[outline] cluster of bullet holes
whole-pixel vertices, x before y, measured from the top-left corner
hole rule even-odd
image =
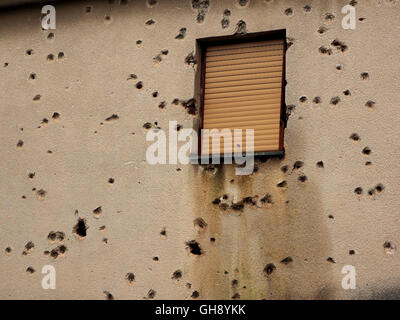
[[[201,248],[199,243],[195,240],[191,240],[186,242],[186,247],[190,254],[195,256],[199,256],[203,254],[203,250]]]
[[[81,218],[78,218],[78,220],[76,224],[73,228],[73,231],[72,231],[74,235],[77,239],[84,239],[87,235],[87,231],[88,227],[86,222],[85,219]]]
[[[51,62],[55,60],[55,55],[51,53],[49,54],[48,55],[46,59],[47,59],[47,61]],[[57,56],[57,59],[60,60],[64,59],[65,55],[63,52],[59,52]]]
[[[196,115],[197,113],[196,100],[193,98],[187,100],[183,100],[176,98],[172,101],[173,106],[174,105],[182,105],[186,111],[189,115]]]
[[[44,251],[44,255],[49,255],[51,258],[56,259],[59,257],[64,256],[67,251],[67,247],[64,245],[60,245],[50,250],[52,251],[46,250]]]
[[[245,35],[247,32],[247,26],[245,21],[241,20],[239,20],[236,26],[235,33],[235,35]]]
[[[180,28],[179,32],[175,37],[175,39],[181,40],[182,38],[183,40],[186,35],[187,29],[188,28],[183,27],[181,28]]]
[[[189,53],[185,58],[185,64],[194,68],[194,67],[197,63],[197,62],[194,56],[194,52],[193,51]]]
[[[170,52],[166,49],[163,50],[158,54],[154,57],[153,58],[153,62],[156,64],[158,64],[162,62],[164,57],[165,58],[168,54]],[[136,87],[139,89],[142,89],[140,88]]]
[[[371,198],[375,199],[375,195],[379,194],[383,192],[384,188],[383,184],[379,183],[377,185],[373,187],[368,190],[368,194]],[[354,192],[357,197],[360,198],[363,193],[363,189],[361,186],[354,188]]]
[[[50,231],[47,238],[50,243],[62,243],[64,241],[65,237],[65,233],[61,231]]]
[[[22,253],[22,255],[26,255],[31,254],[34,249],[34,247],[35,247],[33,242],[32,241],[28,241],[30,242],[27,242]]]
[[[221,25],[223,29],[225,29],[229,27],[230,23],[230,21],[231,11],[227,9],[225,9],[223,13],[223,17],[221,21]]]
[[[134,283],[135,279],[135,275],[131,272],[130,272],[125,275],[125,279],[128,285],[132,286]]]
[[[149,122],[147,122],[143,124],[143,128],[148,129],[154,128],[154,130],[162,129],[158,126],[158,122],[156,121],[155,120],[154,124],[153,124]]]
[[[210,5],[210,0],[192,0],[192,8],[197,11],[197,15],[196,19],[197,23],[201,23],[204,22],[208,9]]]

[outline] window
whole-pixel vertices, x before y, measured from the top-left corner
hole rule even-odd
[[[200,85],[201,117],[199,128],[203,130],[200,152],[201,156],[220,156],[227,152],[225,144],[235,153],[236,140],[232,137],[234,129],[243,129],[243,136],[241,143],[244,153],[246,144],[245,129],[254,129],[254,149],[255,155],[282,155],[285,120],[284,100],[285,88],[285,54],[286,48],[285,31],[276,31],[259,34],[249,34],[245,36],[237,36],[202,39],[198,40],[198,47],[201,57],[201,67],[198,81]],[[217,150],[210,147],[212,143],[209,133],[204,133],[204,129],[230,130],[232,138],[226,137],[220,141],[220,146]]]

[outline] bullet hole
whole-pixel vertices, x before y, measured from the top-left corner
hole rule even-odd
[[[225,9],[223,15],[223,19],[221,21],[221,25],[223,29],[225,29],[229,27],[230,21],[229,17],[231,16],[231,11],[227,9]]]
[[[331,97],[330,104],[335,105],[337,105],[341,100],[339,99],[341,98],[337,96],[332,98]]]
[[[260,202],[263,204],[273,204],[272,197],[268,192],[264,197],[260,199]]]
[[[362,80],[368,80],[369,78],[369,73],[367,72],[362,72],[360,76]]]
[[[158,96],[158,91],[154,91],[152,94],[152,96],[153,98],[157,98]]]
[[[53,61],[54,59],[55,58],[53,54],[49,54],[47,57],[47,61]]]
[[[233,34],[238,35],[243,35],[247,33],[247,29],[246,22],[242,20],[241,20],[237,23],[235,31],[235,33]]]
[[[28,80],[33,81],[37,78],[36,74],[35,73],[31,73],[29,76]]]
[[[152,8],[153,7],[157,5],[158,1],[156,0],[147,0],[147,3],[148,7]]]
[[[299,98],[299,101],[303,103],[305,103],[307,101],[307,97],[303,96]]]
[[[155,295],[156,295],[156,291],[155,291],[152,289],[150,289],[147,294],[147,298],[150,299],[154,299]]]
[[[109,178],[108,181],[109,184],[114,184],[115,180],[114,178]]]
[[[287,186],[287,182],[285,180],[277,184],[277,187],[282,188],[286,187]]]
[[[199,292],[195,290],[195,291],[192,292],[191,297],[191,298],[196,299],[199,297]]]
[[[215,198],[212,202],[212,204],[217,205],[221,203],[221,200],[219,198]]]
[[[237,288],[238,286],[238,280],[234,279],[235,280],[232,280],[231,284],[232,288]]]
[[[133,285],[133,284],[135,280],[135,275],[132,273],[130,272],[126,274],[125,277],[126,282],[127,280],[128,285]]]
[[[143,84],[142,81],[138,81],[140,82],[137,82],[135,86],[136,86],[136,88],[140,90],[141,89],[143,88]]]
[[[294,44],[295,40],[294,38],[288,37],[286,39],[287,49],[288,49]],[[285,80],[285,84],[286,86],[286,82]]]
[[[250,0],[238,0],[239,7],[240,6],[242,6],[243,7],[247,5],[249,1]]]
[[[52,231],[48,234],[47,238],[50,243],[53,243],[57,242],[59,243],[64,241],[65,237],[65,236],[64,232],[58,231]]]
[[[34,51],[33,49],[29,49],[27,50],[26,51],[26,55],[30,56],[33,55]]]
[[[88,227],[85,220],[81,218],[78,218],[77,224],[73,227],[73,233],[78,239],[82,239],[86,237],[87,235],[87,231]]]
[[[326,27],[322,26],[321,25],[317,31],[320,35],[321,35],[325,34],[328,30]]]
[[[201,231],[205,229],[207,227],[207,223],[203,220],[205,219],[200,218],[196,218],[193,222],[194,226],[197,231]]]
[[[152,124],[148,122],[146,122],[145,124],[144,122],[143,128],[148,129],[150,129],[152,126]]]
[[[318,168],[324,168],[324,164],[322,160],[320,162],[319,160],[316,164]]]
[[[329,219],[334,219],[334,216],[330,214],[328,216]]]
[[[34,96],[33,101],[35,102],[39,102],[41,98],[41,96],[42,95],[38,94]]]
[[[160,102],[158,106],[160,109],[164,109],[166,106],[166,101],[161,101],[163,102]],[[151,124],[150,123],[146,123],[145,125],[150,124],[150,128],[151,128]],[[150,129],[148,128],[144,126],[146,129]]]
[[[375,106],[375,102],[370,100],[366,102],[365,105],[365,106],[369,108],[373,108]]]
[[[272,263],[270,263],[266,265],[263,271],[265,276],[267,277],[271,275],[276,269],[275,265]]]
[[[291,257],[287,257],[283,259],[279,262],[286,265],[290,264],[293,260]]]
[[[379,183],[379,184],[375,186],[375,188],[376,192],[380,193],[384,190],[384,186],[383,185]]]
[[[304,162],[299,160],[298,160],[294,163],[293,168],[293,170],[296,170],[302,168],[304,166]]]
[[[215,243],[216,241],[217,240],[213,237],[211,237],[210,240],[210,242]]]
[[[352,6],[355,7],[356,6],[358,2],[356,0],[352,0],[348,3]]]
[[[346,89],[348,90],[343,91],[343,94],[346,96],[350,96],[351,94],[350,90]]]
[[[384,245],[383,243],[384,251],[385,253],[391,255],[392,253],[393,255],[396,249],[396,246],[392,243],[389,241],[385,241]]]
[[[54,152],[50,150],[47,151],[48,154],[52,154]]]
[[[103,237],[102,242],[104,245],[108,244],[108,238],[104,238]]]
[[[314,97],[313,102],[313,103],[317,104],[321,103],[321,98],[317,96],[318,97]]]
[[[106,227],[104,224],[103,226],[101,226],[99,227],[99,231],[104,231]]]
[[[371,161],[367,161],[366,160],[365,165],[368,166],[372,165],[372,162]]]
[[[301,175],[298,177],[298,181],[302,182],[303,183],[307,181],[308,180],[307,176],[303,175]]]
[[[7,247],[6,249],[5,247],[5,251],[6,255],[10,255],[12,251],[11,247]]]
[[[339,64],[337,65],[336,66],[336,70],[341,71],[343,68],[344,67],[340,64]]]
[[[127,81],[131,81],[137,79],[137,75],[135,74],[130,74],[127,79]]]
[[[169,51],[170,50],[164,49],[162,51],[161,49],[161,54],[164,55],[168,55]]]
[[[137,47],[140,48],[142,46],[143,42],[142,40],[137,40],[136,43]]]
[[[180,131],[183,127],[182,125],[178,124],[177,124],[175,128],[176,131]],[[178,171],[180,171],[179,169]]]
[[[284,14],[287,16],[292,16],[293,14],[293,9],[291,8],[287,8],[286,10],[285,8]]]
[[[364,190],[360,187],[358,187],[354,189],[354,193],[357,195],[361,195],[363,191]]]
[[[129,1],[130,0],[120,0],[120,5],[128,5]]]
[[[160,232],[160,237],[163,239],[167,239],[167,235],[166,228],[163,228]]]
[[[365,147],[362,151],[363,154],[366,155],[370,155],[371,153],[371,149],[369,147]]]
[[[196,100],[192,98],[191,99],[184,101],[182,101],[182,105],[185,109],[188,114],[192,115],[196,115],[197,111],[196,110]]]
[[[18,147],[16,148],[22,148],[24,143],[22,140],[20,140],[18,141],[16,146]]]
[[[59,52],[58,55],[58,59],[61,60],[65,57],[65,54],[63,52]]]
[[[325,54],[330,55],[332,54],[332,52],[331,48],[329,48],[325,46],[321,46],[319,49],[319,51],[321,54]]]
[[[43,200],[45,197],[47,193],[44,189],[39,189],[36,193],[38,198],[41,200]]]
[[[197,15],[196,19],[197,23],[201,23],[204,22],[206,14],[207,14],[208,8],[210,4],[210,0],[192,0],[192,8],[197,10]]]
[[[326,13],[324,19],[326,23],[329,23],[333,22],[334,18],[335,20],[335,15],[331,13]]]
[[[311,10],[311,6],[307,5],[303,7],[303,10],[306,12],[310,12]]]
[[[28,268],[27,266],[26,273],[31,276],[32,275],[34,274],[35,270],[33,267],[29,266]]]
[[[33,251],[34,247],[34,243],[31,241],[30,241],[26,243],[24,251],[21,253],[24,255],[30,254]]]
[[[155,262],[158,262],[159,260],[160,259],[156,256],[151,259]]]
[[[151,26],[155,24],[155,21],[153,19],[149,19],[145,21],[145,25],[147,26]]]
[[[327,261],[330,263],[335,263],[337,262],[333,259],[335,258],[329,257],[328,256]]]
[[[283,173],[287,173],[289,169],[289,166],[287,165],[285,165],[280,168]]]
[[[88,14],[90,14],[92,11],[93,6],[92,8],[92,6],[88,6],[85,8],[85,12]]]
[[[176,270],[172,275],[171,279],[178,281],[182,278],[182,271],[180,270]]]
[[[105,296],[106,300],[114,300],[114,296],[109,292],[107,291],[103,291],[103,292]]]
[[[375,193],[375,189],[369,189],[368,191],[368,195],[371,196],[373,196]]]
[[[349,250],[349,255],[355,255],[355,250],[351,250],[353,249]]]
[[[342,52],[345,52],[348,48],[348,46],[342,42],[336,39],[332,41],[331,45],[337,49],[338,50]]]
[[[187,242],[186,241],[186,245],[189,250],[191,254],[199,256],[203,253],[198,242],[194,240],[192,240]]]
[[[93,213],[95,217],[96,218],[98,219],[102,213],[102,207],[100,206],[98,207],[97,208],[93,210]]]
[[[366,18],[362,17],[358,19],[361,23],[362,22],[366,20]]]
[[[183,27],[179,30],[178,34],[175,37],[175,39],[182,40],[180,39],[184,39],[185,36],[187,31],[187,28]]]
[[[354,134],[351,134],[349,138],[354,141],[359,141],[361,140],[358,134],[356,133],[352,133]]]

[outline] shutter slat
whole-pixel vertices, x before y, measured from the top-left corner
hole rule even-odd
[[[283,50],[284,48],[283,44],[276,44],[274,45],[263,46],[255,47],[241,48],[218,51],[208,52],[207,50],[206,55],[207,59],[213,57],[218,57],[227,55],[242,54],[253,53],[269,51],[276,50]]]
[[[282,73],[283,69],[282,65],[281,64],[278,66],[269,66],[257,68],[251,68],[239,70],[227,71],[221,71],[211,72],[208,70],[205,77],[206,81],[210,80],[208,79],[218,80],[214,78],[220,78],[230,76],[236,76],[247,75],[247,76],[256,74],[260,74],[267,75],[273,72],[278,72]]]
[[[279,150],[281,129],[280,124],[281,103],[284,57],[284,40],[276,40],[234,44],[223,46],[215,46],[207,48],[206,57],[203,114],[203,128],[220,130],[228,129],[231,134],[225,143],[234,145],[233,129],[242,129],[242,140],[240,144],[245,152],[246,145],[253,147],[255,152]],[[211,146],[212,140],[209,133],[203,133],[202,139],[209,139],[210,145],[208,150],[202,150],[203,155],[212,153]],[[254,129],[254,141],[246,142],[246,129]],[[224,141],[222,137],[218,154],[224,154]],[[236,146],[232,146],[235,151]]]

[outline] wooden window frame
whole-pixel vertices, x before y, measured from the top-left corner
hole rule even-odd
[[[199,116],[194,125],[198,133],[198,148],[196,158],[200,159],[203,158],[223,158],[224,154],[212,155],[214,154],[204,155],[201,154],[201,129],[203,128],[204,106],[204,94],[206,66],[205,60],[207,47],[212,46],[234,44],[248,42],[253,42],[280,39],[284,39],[283,65],[282,86],[280,116],[279,150],[266,152],[255,152],[254,157],[267,156],[284,156],[285,152],[284,145],[284,130],[286,127],[286,111],[285,96],[286,74],[286,52],[287,48],[286,37],[286,30],[284,29],[270,31],[253,33],[249,33],[244,35],[234,35],[200,38],[196,40],[196,53],[197,67],[195,77],[195,97],[196,101],[199,101]]]

